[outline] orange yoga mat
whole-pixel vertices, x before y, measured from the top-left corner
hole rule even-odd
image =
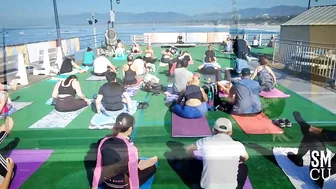
[[[247,115],[242,116],[238,115],[232,115],[232,117],[236,120],[237,124],[241,127],[244,132],[248,134],[282,134],[284,131],[280,128],[272,123],[272,120],[271,120],[263,113],[260,114],[251,116],[245,116]]]

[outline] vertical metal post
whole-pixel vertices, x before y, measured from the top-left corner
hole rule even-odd
[[[110,17],[111,25],[112,29],[114,29],[114,17],[113,19],[111,15]],[[113,2],[112,1],[114,0],[110,0],[110,9],[112,12],[112,14],[114,14],[113,9]],[[110,14],[111,14],[111,13],[110,12]]]
[[[53,0],[54,15],[55,19],[56,28],[57,34],[57,46],[60,47],[61,47],[61,40],[60,27],[58,13],[56,0]]]
[[[91,18],[93,29],[94,40],[95,48],[97,48],[97,37],[95,23],[96,18],[95,17],[93,12],[92,14],[92,18]]]
[[[6,71],[7,73],[6,67],[7,61],[6,63],[7,59],[6,61],[7,58],[6,55],[7,57],[6,52],[6,42],[5,40],[6,36],[5,38],[6,32],[7,32],[5,28],[3,28],[3,37],[2,35],[3,39],[3,45],[2,43],[3,52],[3,59],[4,65],[3,63],[4,67],[3,65],[4,73],[4,83],[7,84],[7,75]]]
[[[309,0],[308,3],[308,11],[310,9],[311,5],[311,0]]]

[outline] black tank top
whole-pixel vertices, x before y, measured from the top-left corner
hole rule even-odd
[[[64,82],[63,80],[59,87],[58,92],[59,95],[69,95],[74,96],[76,95],[76,91],[72,86],[72,81],[71,81],[69,86],[65,87],[67,86],[63,86]]]
[[[129,70],[125,71],[125,79],[123,80],[129,81],[134,80],[136,76],[136,72],[131,69],[131,65],[133,64],[129,65],[128,64],[128,69]]]
[[[194,85],[190,85],[186,87],[186,90],[184,95],[185,99],[185,101],[188,101],[190,99],[200,99],[198,100],[203,101],[203,95],[199,86]]]
[[[59,72],[60,74],[69,73],[73,71],[72,64],[72,60],[68,58],[66,58],[63,62]]]

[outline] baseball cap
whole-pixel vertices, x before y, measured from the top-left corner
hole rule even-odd
[[[249,68],[243,68],[241,72],[242,76],[247,76],[251,75],[251,72]]]
[[[228,132],[232,131],[232,124],[230,120],[226,118],[220,118],[218,119],[217,119],[214,125],[214,129],[215,129],[220,132]]]

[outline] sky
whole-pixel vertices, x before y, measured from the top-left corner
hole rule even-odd
[[[232,11],[232,5],[230,4],[231,0],[154,0],[120,0],[121,4],[116,4],[116,0],[113,0],[114,11],[139,13],[146,12],[163,12],[172,11],[191,15],[212,12],[228,12]],[[53,0],[33,0],[29,1],[25,0],[1,0],[0,13],[0,23],[1,21],[1,17],[9,17],[15,19],[21,19],[45,17],[53,17]],[[59,15],[68,15],[79,14],[84,12],[101,13],[105,13],[109,11],[110,7],[110,0],[56,0],[57,2],[58,11]],[[252,8],[252,7],[267,8],[280,5],[289,5],[307,7],[308,3],[308,0],[236,0],[237,9]],[[326,5],[335,4],[335,0],[321,0],[317,3],[313,0],[312,1],[312,6],[319,5]]]

